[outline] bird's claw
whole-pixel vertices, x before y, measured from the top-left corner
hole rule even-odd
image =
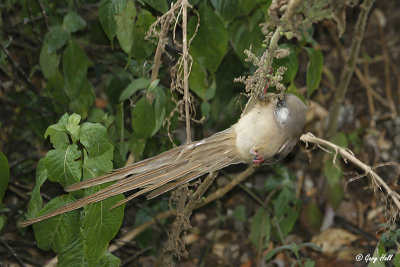
[[[250,150],[250,154],[254,155],[253,161],[252,159],[253,164],[259,165],[260,164],[263,162],[264,162],[265,159],[260,155],[259,154],[258,152],[254,150]]]

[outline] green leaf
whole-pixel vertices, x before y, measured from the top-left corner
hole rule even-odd
[[[133,132],[130,139],[129,148],[131,153],[133,154],[136,161],[141,159],[142,157],[143,152],[146,145],[146,139],[144,138],[142,138],[134,132]]]
[[[287,69],[283,76],[283,82],[285,83],[289,83],[293,81],[298,71],[299,65],[298,59],[295,51],[295,47],[292,45],[286,44],[279,45],[281,49],[282,48],[289,49],[290,51],[290,55],[284,58],[274,59],[273,64],[273,69],[276,70],[280,67],[282,66],[287,68]]]
[[[152,92],[158,85],[160,81],[159,79],[154,79],[156,80],[152,81],[148,89],[148,92]]]
[[[55,52],[60,48],[65,45],[70,38],[70,31],[64,28],[60,25],[57,26],[51,27],[50,31],[47,35],[46,33],[46,38],[48,45],[48,53],[51,54]]]
[[[323,56],[321,51],[313,48],[309,48],[307,47],[305,48],[309,58],[309,62],[308,62],[306,78],[307,91],[308,99],[312,95],[314,91],[318,88],[321,80],[323,67]]]
[[[348,147],[348,141],[345,133],[344,132],[340,132],[338,133],[330,139],[330,141],[339,146],[346,148]]]
[[[32,191],[30,200],[28,205],[27,218],[31,219],[32,218],[36,217],[42,208],[43,201],[40,193],[40,189],[44,182],[47,180],[48,176],[48,172],[45,166],[44,162],[44,158],[43,158],[39,160],[36,170],[36,177],[35,186],[33,190]]]
[[[69,103],[69,108],[74,112],[79,114],[84,118],[88,116],[88,113],[90,106],[91,108],[95,100],[96,96],[94,91],[92,85],[87,78],[84,78],[82,84],[81,88],[80,88],[77,96],[74,100]]]
[[[258,250],[263,249],[269,241],[270,239],[271,225],[270,218],[270,214],[265,210],[261,206],[251,220],[250,231],[250,236],[249,238],[251,242],[256,248]]]
[[[63,58],[63,69],[65,80],[65,91],[68,96],[72,99],[76,98],[82,85],[87,73],[88,64],[88,60],[85,53],[78,44],[71,40],[68,43],[67,49],[64,51]]]
[[[85,147],[88,152],[90,157],[95,157],[102,154],[106,152],[110,149],[110,144],[112,147],[110,140],[108,136],[107,128],[102,125],[103,124],[97,123],[83,123],[81,127],[81,136],[80,140],[81,144]]]
[[[257,1],[241,0],[239,0],[239,3],[238,14],[236,14],[241,16],[244,15],[249,15],[252,10],[256,7],[257,3]]]
[[[205,96],[207,89],[209,86],[207,82],[207,72],[205,68],[201,65],[200,65],[196,59],[193,59],[192,69],[191,70],[189,78],[189,83],[190,89],[194,92],[203,100],[205,100]]]
[[[77,13],[73,12],[69,12],[64,18],[63,22],[63,26],[68,30],[71,32],[74,32],[82,30],[87,26],[86,21],[80,16]]]
[[[148,88],[150,84],[150,81],[146,78],[141,77],[132,81],[122,92],[120,95],[119,100],[119,101],[123,101],[131,97],[139,90]]]
[[[163,13],[167,12],[168,11],[168,7],[167,2],[166,0],[144,0],[144,2],[148,4],[155,9]]]
[[[241,19],[237,19],[232,22],[229,27],[229,37],[236,53],[243,63],[248,64],[244,61],[247,57],[244,53],[244,49],[249,49],[252,45],[252,52],[258,56],[262,54],[265,49],[261,45],[263,41],[264,37],[259,26],[252,26],[247,18],[243,18]],[[263,20],[262,12],[257,9],[250,18],[257,24],[261,23]]]
[[[339,206],[343,198],[344,194],[342,186],[340,183],[335,183],[337,184],[330,185],[328,186],[327,191],[327,199],[329,204],[336,210]]]
[[[132,48],[133,43],[134,39],[133,33],[134,29],[134,24],[136,16],[136,8],[133,0],[129,0],[126,4],[124,8],[120,14],[115,15],[116,29],[116,35],[119,43],[122,49],[125,53],[129,54]]]
[[[322,214],[317,205],[314,201],[309,202],[305,208],[306,208],[307,222],[311,229],[320,229],[322,221]]]
[[[126,5],[126,0],[112,0],[112,6],[114,14],[115,15],[120,14],[122,12]]]
[[[50,151],[46,154],[45,161],[45,165],[48,171],[49,175],[49,180],[54,182],[58,182],[65,187],[72,184],[80,181],[81,177],[81,161],[78,159],[81,157],[81,153],[78,149],[78,147],[75,143],[64,148],[58,148]]]
[[[121,266],[121,260],[117,257],[112,254],[108,251],[106,251],[105,255],[102,257],[98,265],[100,267],[117,267]]]
[[[33,225],[33,228],[38,247],[44,250],[52,249],[54,251],[58,253],[64,248],[68,241],[72,240],[79,231],[79,211],[75,210],[75,211],[68,212],[37,223]],[[64,196],[57,197],[53,199],[39,212],[38,217],[63,206],[70,203],[74,202],[76,200],[70,195],[62,195]]]
[[[66,125],[66,129],[67,131],[70,135],[72,139],[73,143],[75,143],[79,140],[80,128],[79,124],[81,119],[81,116],[77,114],[72,114],[68,119],[68,124]]]
[[[156,120],[154,129],[153,130],[152,135],[154,135],[161,127],[163,123],[165,118],[166,108],[166,95],[163,89],[157,87],[152,90],[152,91],[154,95],[154,99],[155,101],[153,103],[155,119]]]
[[[211,0],[211,2],[218,14],[222,17],[224,21],[228,22],[232,20],[236,15],[238,8],[239,1],[237,0]]]
[[[152,23],[156,20],[151,13],[144,9],[141,9],[137,15],[137,20],[135,24],[134,31],[134,42],[132,48],[132,55],[135,59],[140,60],[144,60],[154,52],[155,48],[154,44],[145,40],[145,36],[148,30]]]
[[[199,8],[200,20],[201,22],[197,33],[193,40],[191,47],[191,52],[193,56],[200,64],[208,69],[212,73],[216,72],[227,50],[228,42],[228,34],[222,21],[214,12],[211,8],[203,4]],[[189,37],[194,35],[198,21],[196,16],[192,16],[189,21],[188,27]]]
[[[201,104],[201,108],[202,116],[206,116],[210,111],[211,110],[211,106],[209,102],[205,101],[204,100]]]
[[[235,208],[233,215],[233,217],[237,220],[241,222],[246,222],[247,218],[246,213],[246,207],[243,205],[237,205]]]
[[[10,169],[7,157],[1,152],[0,153],[0,207],[6,190],[7,189],[10,178]]]
[[[339,182],[341,177],[342,177],[342,173],[338,165],[337,167],[333,162],[333,156],[329,156],[325,163],[324,164],[324,174],[330,186],[332,186],[338,183]]]
[[[153,109],[151,105],[150,105],[145,97],[142,97],[136,104],[132,112],[132,126],[135,132],[140,136],[144,138],[146,138],[150,136],[151,135],[156,124],[155,114]]]
[[[52,125],[48,127],[44,135],[45,140],[48,136],[50,136],[50,140],[53,145],[54,148],[60,148],[65,147],[69,145],[69,141],[66,127],[68,123],[69,116],[66,112],[60,119],[57,123]]]
[[[39,59],[39,65],[44,77],[47,79],[49,79],[57,73],[60,60],[60,56],[55,52],[51,53],[48,52],[49,50],[48,42],[45,41],[41,49]]]
[[[125,205],[120,206],[111,210],[109,209],[116,203],[124,199],[124,195],[118,195],[84,207],[84,211],[85,215],[81,232],[83,237],[85,258],[87,259],[89,267],[90,266],[96,265],[105,254],[106,250],[111,239],[117,234],[120,227],[121,226],[124,213],[124,209]],[[89,195],[106,186],[96,186],[85,190],[85,195]]]
[[[68,267],[72,266],[77,267],[88,267],[87,262],[84,257],[83,248],[83,241],[82,236],[80,233],[76,235],[74,239],[69,242],[58,254],[58,258],[57,267]]]
[[[99,8],[99,17],[100,23],[105,33],[109,39],[111,41],[112,41],[116,34],[117,28],[116,22],[114,17],[115,13],[115,11],[112,0],[101,0]]]

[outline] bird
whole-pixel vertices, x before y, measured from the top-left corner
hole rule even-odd
[[[65,213],[128,191],[137,190],[137,192],[114,205],[112,208],[119,206],[136,197],[148,193],[147,198],[151,199],[207,173],[218,170],[233,164],[243,163],[256,165],[271,164],[280,160],[290,153],[299,139],[305,123],[307,107],[298,97],[292,94],[275,94],[269,93],[257,101],[247,113],[242,115],[238,122],[229,128],[202,140],[192,142],[173,148],[154,157],[143,160],[113,171],[104,175],[73,184],[65,188],[66,192],[70,192],[114,181],[116,182],[93,194],[66,205],[39,217],[27,220],[21,223],[22,227]]]

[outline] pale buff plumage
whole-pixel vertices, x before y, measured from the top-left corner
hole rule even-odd
[[[57,215],[77,209],[89,204],[94,203],[131,190],[139,190],[134,194],[113,206],[118,206],[142,194],[149,193],[147,197],[152,198],[190,181],[204,174],[221,169],[231,164],[244,163],[251,164],[254,158],[252,151],[256,151],[268,163],[274,162],[285,156],[291,151],[298,140],[305,122],[305,114],[307,109],[303,102],[294,95],[286,95],[285,108],[276,113],[277,98],[273,97],[258,103],[233,126],[208,138],[177,147],[156,156],[117,170],[105,175],[71,185],[65,189],[69,192],[113,181],[117,182],[93,194],[37,218],[25,221],[21,225],[26,226]]]

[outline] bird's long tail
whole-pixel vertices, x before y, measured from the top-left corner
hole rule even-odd
[[[151,158],[136,163],[130,166],[118,169],[108,174],[74,184],[65,189],[69,192],[113,181],[117,182],[93,194],[41,216],[33,219],[22,222],[20,226],[26,226],[85,206],[131,190],[139,189],[139,191],[113,206],[113,208],[118,206],[140,195],[151,192],[147,197],[152,198],[168,191],[182,184],[190,181],[206,173],[220,169],[232,164],[241,162],[235,149],[235,134],[233,129],[230,128],[200,141],[194,142],[177,147]]]

